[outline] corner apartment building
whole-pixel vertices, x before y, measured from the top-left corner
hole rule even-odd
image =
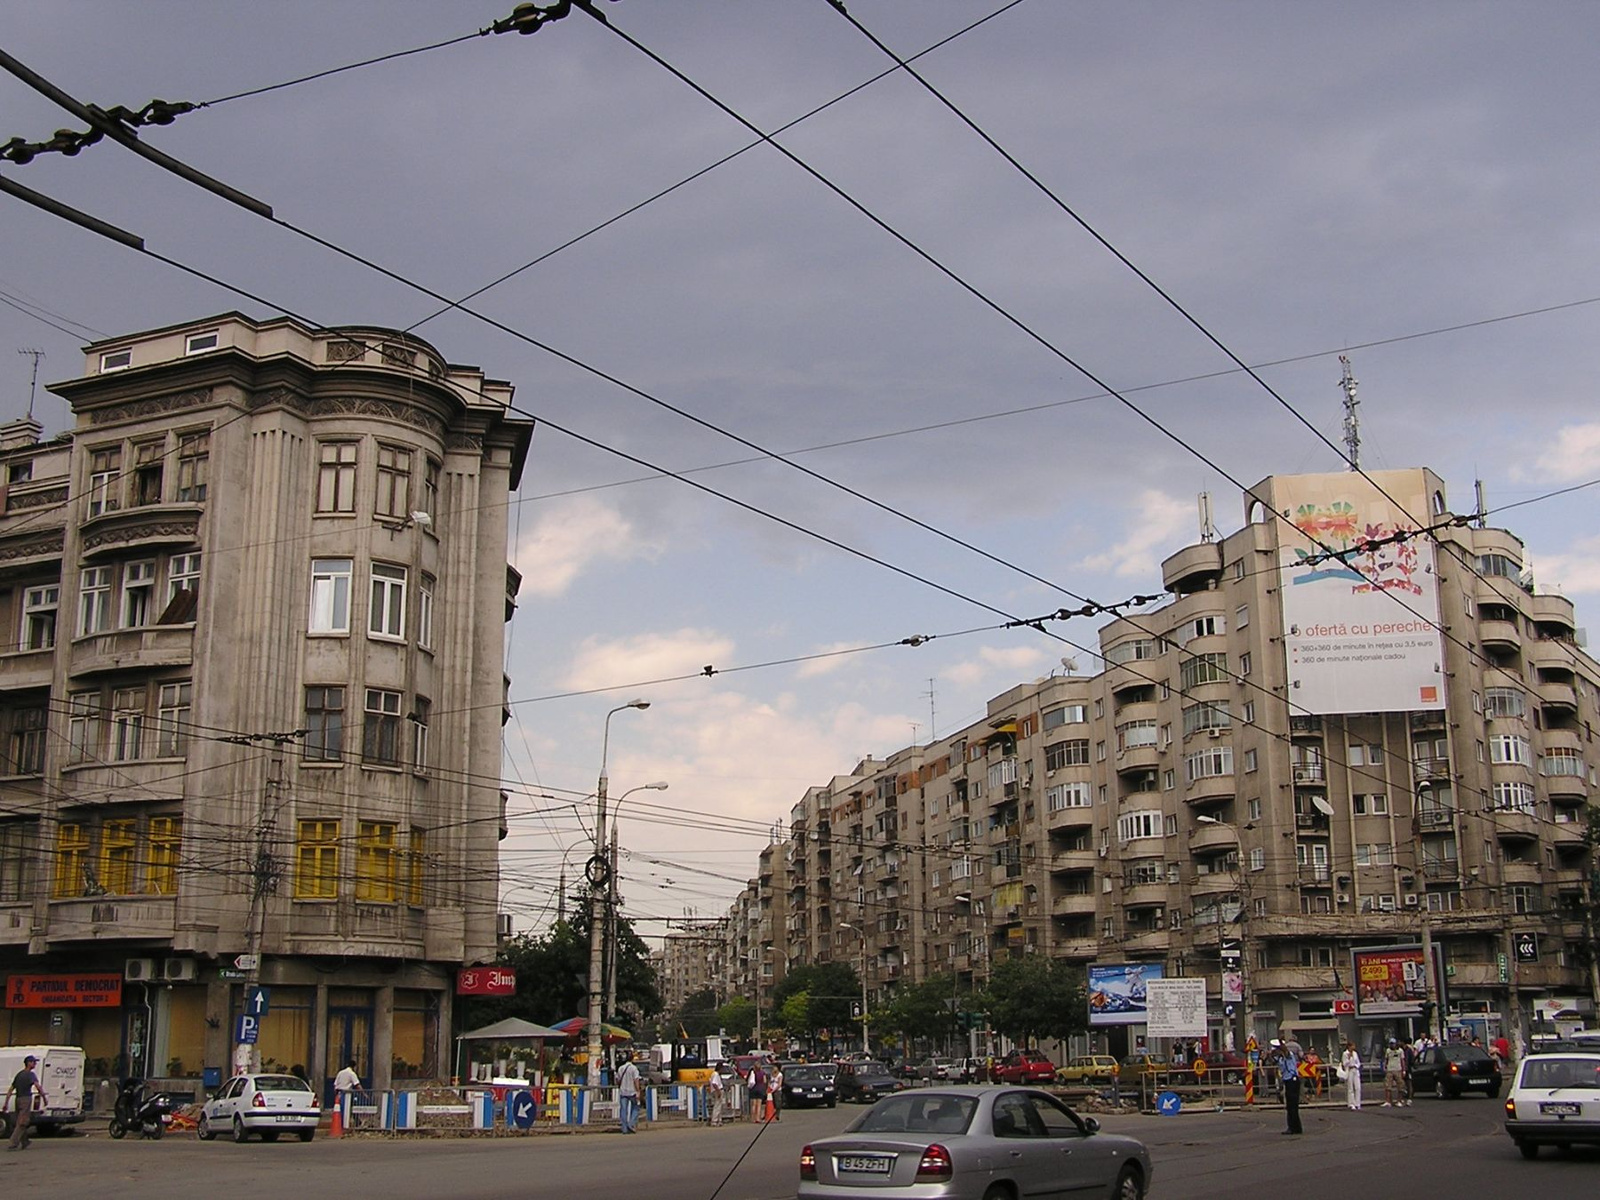
[[[1367,1043],[1405,1025],[1358,997],[1355,950],[1431,943],[1440,997],[1453,1023],[1485,1036],[1525,1034],[1535,1014],[1591,1015],[1596,988],[1583,905],[1593,892],[1595,864],[1584,833],[1600,760],[1594,741],[1600,668],[1582,646],[1571,602],[1533,587],[1521,542],[1509,531],[1451,519],[1441,479],[1421,470],[1268,478],[1248,491],[1242,528],[1177,550],[1163,563],[1164,604],[1117,619],[1099,631],[1099,671],[1022,683],[990,701],[987,720],[926,746],[907,748],[807,792],[790,814],[789,963],[861,956],[870,988],[881,995],[906,980],[953,969],[961,986],[982,981],[999,956],[1039,952],[1087,964],[1156,963],[1166,975],[1206,977],[1212,1043],[1291,1030],[1324,1050],[1346,1035]],[[1240,955],[1225,981],[1223,947]]]
[[[89,345],[83,376],[51,387],[73,410],[72,432],[40,444],[37,424],[14,421],[0,442],[0,731],[6,764],[0,782],[0,1037],[83,1045],[95,1074],[136,1073],[186,1090],[231,1067],[246,984],[269,989],[255,1049],[262,1063],[327,1079],[351,1056],[374,1086],[450,1075],[454,971],[496,954],[504,631],[520,580],[506,562],[508,500],[523,467],[533,423],[510,416],[511,386],[450,362],[414,336],[366,326],[319,330],[232,314]]]

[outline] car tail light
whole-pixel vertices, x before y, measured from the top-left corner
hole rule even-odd
[[[1508,1097],[1504,1105],[1507,1119],[1516,1119],[1516,1107],[1514,1099]]]
[[[254,1095],[252,1099],[252,1107],[259,1108],[265,1108],[267,1105],[264,1094],[258,1091]]]
[[[816,1157],[812,1147],[808,1145],[803,1148],[800,1157],[800,1177],[802,1181],[817,1181]]]
[[[1450,1074],[1455,1075],[1460,1073],[1460,1069],[1459,1064],[1452,1062],[1450,1065]]]
[[[313,1095],[309,1100],[309,1107],[313,1110],[320,1110],[320,1101]]]
[[[928,1145],[919,1163],[916,1173],[917,1182],[949,1180],[953,1174],[953,1162],[947,1149],[938,1143]]]

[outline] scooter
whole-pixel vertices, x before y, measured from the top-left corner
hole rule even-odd
[[[145,1138],[160,1139],[172,1119],[172,1102],[167,1093],[148,1091],[143,1081],[129,1078],[121,1081],[108,1131],[112,1139],[120,1139],[130,1132],[136,1132]]]

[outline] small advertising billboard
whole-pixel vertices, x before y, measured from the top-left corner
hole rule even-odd
[[[1151,980],[1164,978],[1164,967],[1161,962],[1147,963],[1093,964],[1088,967],[1088,992],[1089,1022],[1091,1027],[1119,1025],[1146,1024],[1148,1017],[1147,985]]]
[[[1204,1038],[1207,1033],[1206,981],[1203,977],[1147,979],[1147,1035],[1151,1037],[1186,1038]]]
[[[1427,993],[1423,949],[1416,945],[1359,948],[1352,951],[1356,1013],[1359,1018],[1369,1018],[1419,1015]]]

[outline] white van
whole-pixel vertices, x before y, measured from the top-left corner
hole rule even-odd
[[[84,1094],[85,1053],[82,1048],[71,1046],[25,1045],[0,1047],[0,1099],[4,1098],[16,1074],[24,1069],[24,1059],[31,1054],[38,1060],[34,1068],[46,1101],[45,1106],[35,1108],[31,1122],[35,1130],[52,1133],[65,1126],[80,1123],[84,1120]],[[9,1137],[16,1101],[14,1096],[6,1111],[0,1114],[0,1125]]]

